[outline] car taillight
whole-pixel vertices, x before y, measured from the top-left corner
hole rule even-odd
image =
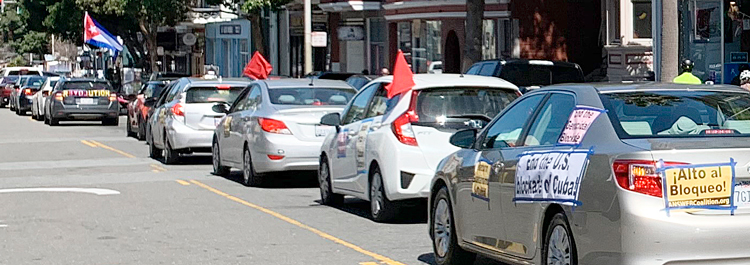
[[[287,127],[284,122],[277,120],[265,118],[258,118],[258,122],[261,126],[262,130],[271,133],[282,134],[286,134],[291,135],[292,133]]]
[[[232,87],[229,85],[217,85],[216,88],[220,90],[228,90]]]
[[[613,164],[613,169],[618,185],[624,189],[660,198],[663,197],[662,182],[662,178],[656,171],[657,162],[649,160],[616,160]],[[674,162],[664,162],[664,166],[683,165],[688,163]]]
[[[63,101],[64,98],[61,92],[57,92],[54,97],[56,101]]]
[[[178,116],[183,116],[185,115],[183,107],[180,103],[176,103],[172,108],[171,111],[173,115]]]
[[[112,102],[117,101],[117,95],[113,93],[109,95],[109,101]]]
[[[391,127],[392,131],[398,140],[400,142],[407,145],[418,146],[414,131],[413,131],[411,123],[418,122],[419,120],[418,114],[415,112],[417,97],[420,91],[413,91],[410,104],[408,110],[404,113],[398,117],[391,123]]]
[[[24,89],[24,93],[26,96],[30,96],[34,94],[33,90],[26,88],[28,89]]]

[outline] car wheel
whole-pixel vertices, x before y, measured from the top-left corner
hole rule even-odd
[[[575,245],[567,219],[563,213],[556,213],[553,217],[548,226],[543,247],[543,253],[542,260],[544,264],[553,265],[577,265],[577,255]]]
[[[162,154],[162,150],[156,147],[152,138],[149,142],[149,154],[151,158],[156,159],[160,159],[163,157]]]
[[[177,151],[173,150],[170,143],[168,139],[165,135],[164,144],[164,163],[167,164],[174,164],[178,162],[179,158],[179,154]]]
[[[336,194],[332,192],[332,184],[330,176],[330,168],[328,164],[327,158],[325,156],[321,156],[320,160],[320,164],[318,172],[318,176],[321,199],[322,204],[329,205],[338,205],[342,204],[344,200],[344,196],[340,194]]]
[[[212,156],[213,174],[219,176],[225,177],[229,175],[230,171],[230,167],[222,166],[221,162],[219,145],[217,141],[215,139],[212,145]]]
[[[139,119],[138,125],[137,139],[141,141],[145,140],[146,138],[146,131],[145,124],[141,121],[143,120]]]
[[[129,115],[127,116],[126,133],[127,137],[135,137],[136,135],[132,130],[131,119]]]
[[[476,258],[476,254],[467,251],[461,248],[458,243],[453,214],[450,200],[447,188],[443,186],[436,194],[432,203],[431,209],[430,224],[432,225],[431,234],[436,263],[440,265],[455,264],[473,264]]]
[[[257,187],[262,185],[263,178],[256,172],[252,164],[251,154],[248,148],[246,147],[243,152],[243,185],[250,187]]]
[[[59,119],[54,118],[50,118],[49,121],[49,125],[51,126],[55,126],[59,125]]]
[[[370,183],[370,190],[369,194],[371,209],[371,215],[373,219],[378,222],[382,222],[389,221],[395,218],[398,210],[398,207],[396,203],[392,202],[386,197],[381,174],[379,169],[375,167]]]

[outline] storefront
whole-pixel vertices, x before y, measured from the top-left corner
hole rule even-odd
[[[328,14],[327,18],[329,27],[328,34],[330,45],[330,61],[329,70],[335,71],[359,73],[366,71],[370,73],[377,73],[382,67],[390,67],[387,61],[388,56],[387,43],[387,29],[380,2],[372,1],[323,1],[317,6]]]
[[[242,71],[244,67],[250,59],[251,53],[251,46],[250,21],[243,19],[236,19],[228,22],[212,23],[206,24],[205,31],[205,49],[206,51],[205,64],[215,66],[219,68],[219,74],[224,77],[238,77],[242,76]]]

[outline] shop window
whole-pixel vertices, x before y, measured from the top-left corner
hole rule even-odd
[[[633,20],[633,38],[652,38],[652,5],[651,0],[632,0]]]
[[[411,64],[412,50],[411,22],[399,22],[397,25],[397,37],[398,47],[403,53],[407,63]]]
[[[206,53],[205,64],[210,65],[214,64],[214,44],[213,46],[214,41],[211,39],[206,39],[205,46]]]
[[[493,59],[497,58],[497,33],[496,35],[497,29],[497,20],[483,20],[483,28],[482,33],[483,31],[482,42],[482,59],[485,60]]]

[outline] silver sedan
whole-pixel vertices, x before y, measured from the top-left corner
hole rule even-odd
[[[281,80],[267,80],[254,82],[249,89],[243,92],[232,106],[217,105],[217,109],[228,114],[217,126],[213,138],[213,160],[214,174],[227,175],[231,167],[243,169],[244,185],[252,186],[261,185],[264,173],[292,170],[316,170],[319,165],[319,150],[327,134],[334,132],[335,127],[319,125],[321,117],[327,113],[340,112],[357,91],[342,81],[315,79],[283,79]]]
[[[750,228],[750,93],[733,86],[651,84],[561,85],[533,91],[518,99],[481,131],[467,130],[452,135],[451,143],[463,148],[440,162],[431,190],[429,230],[438,264],[468,264],[479,253],[514,264],[750,264],[750,253],[747,249]]]

